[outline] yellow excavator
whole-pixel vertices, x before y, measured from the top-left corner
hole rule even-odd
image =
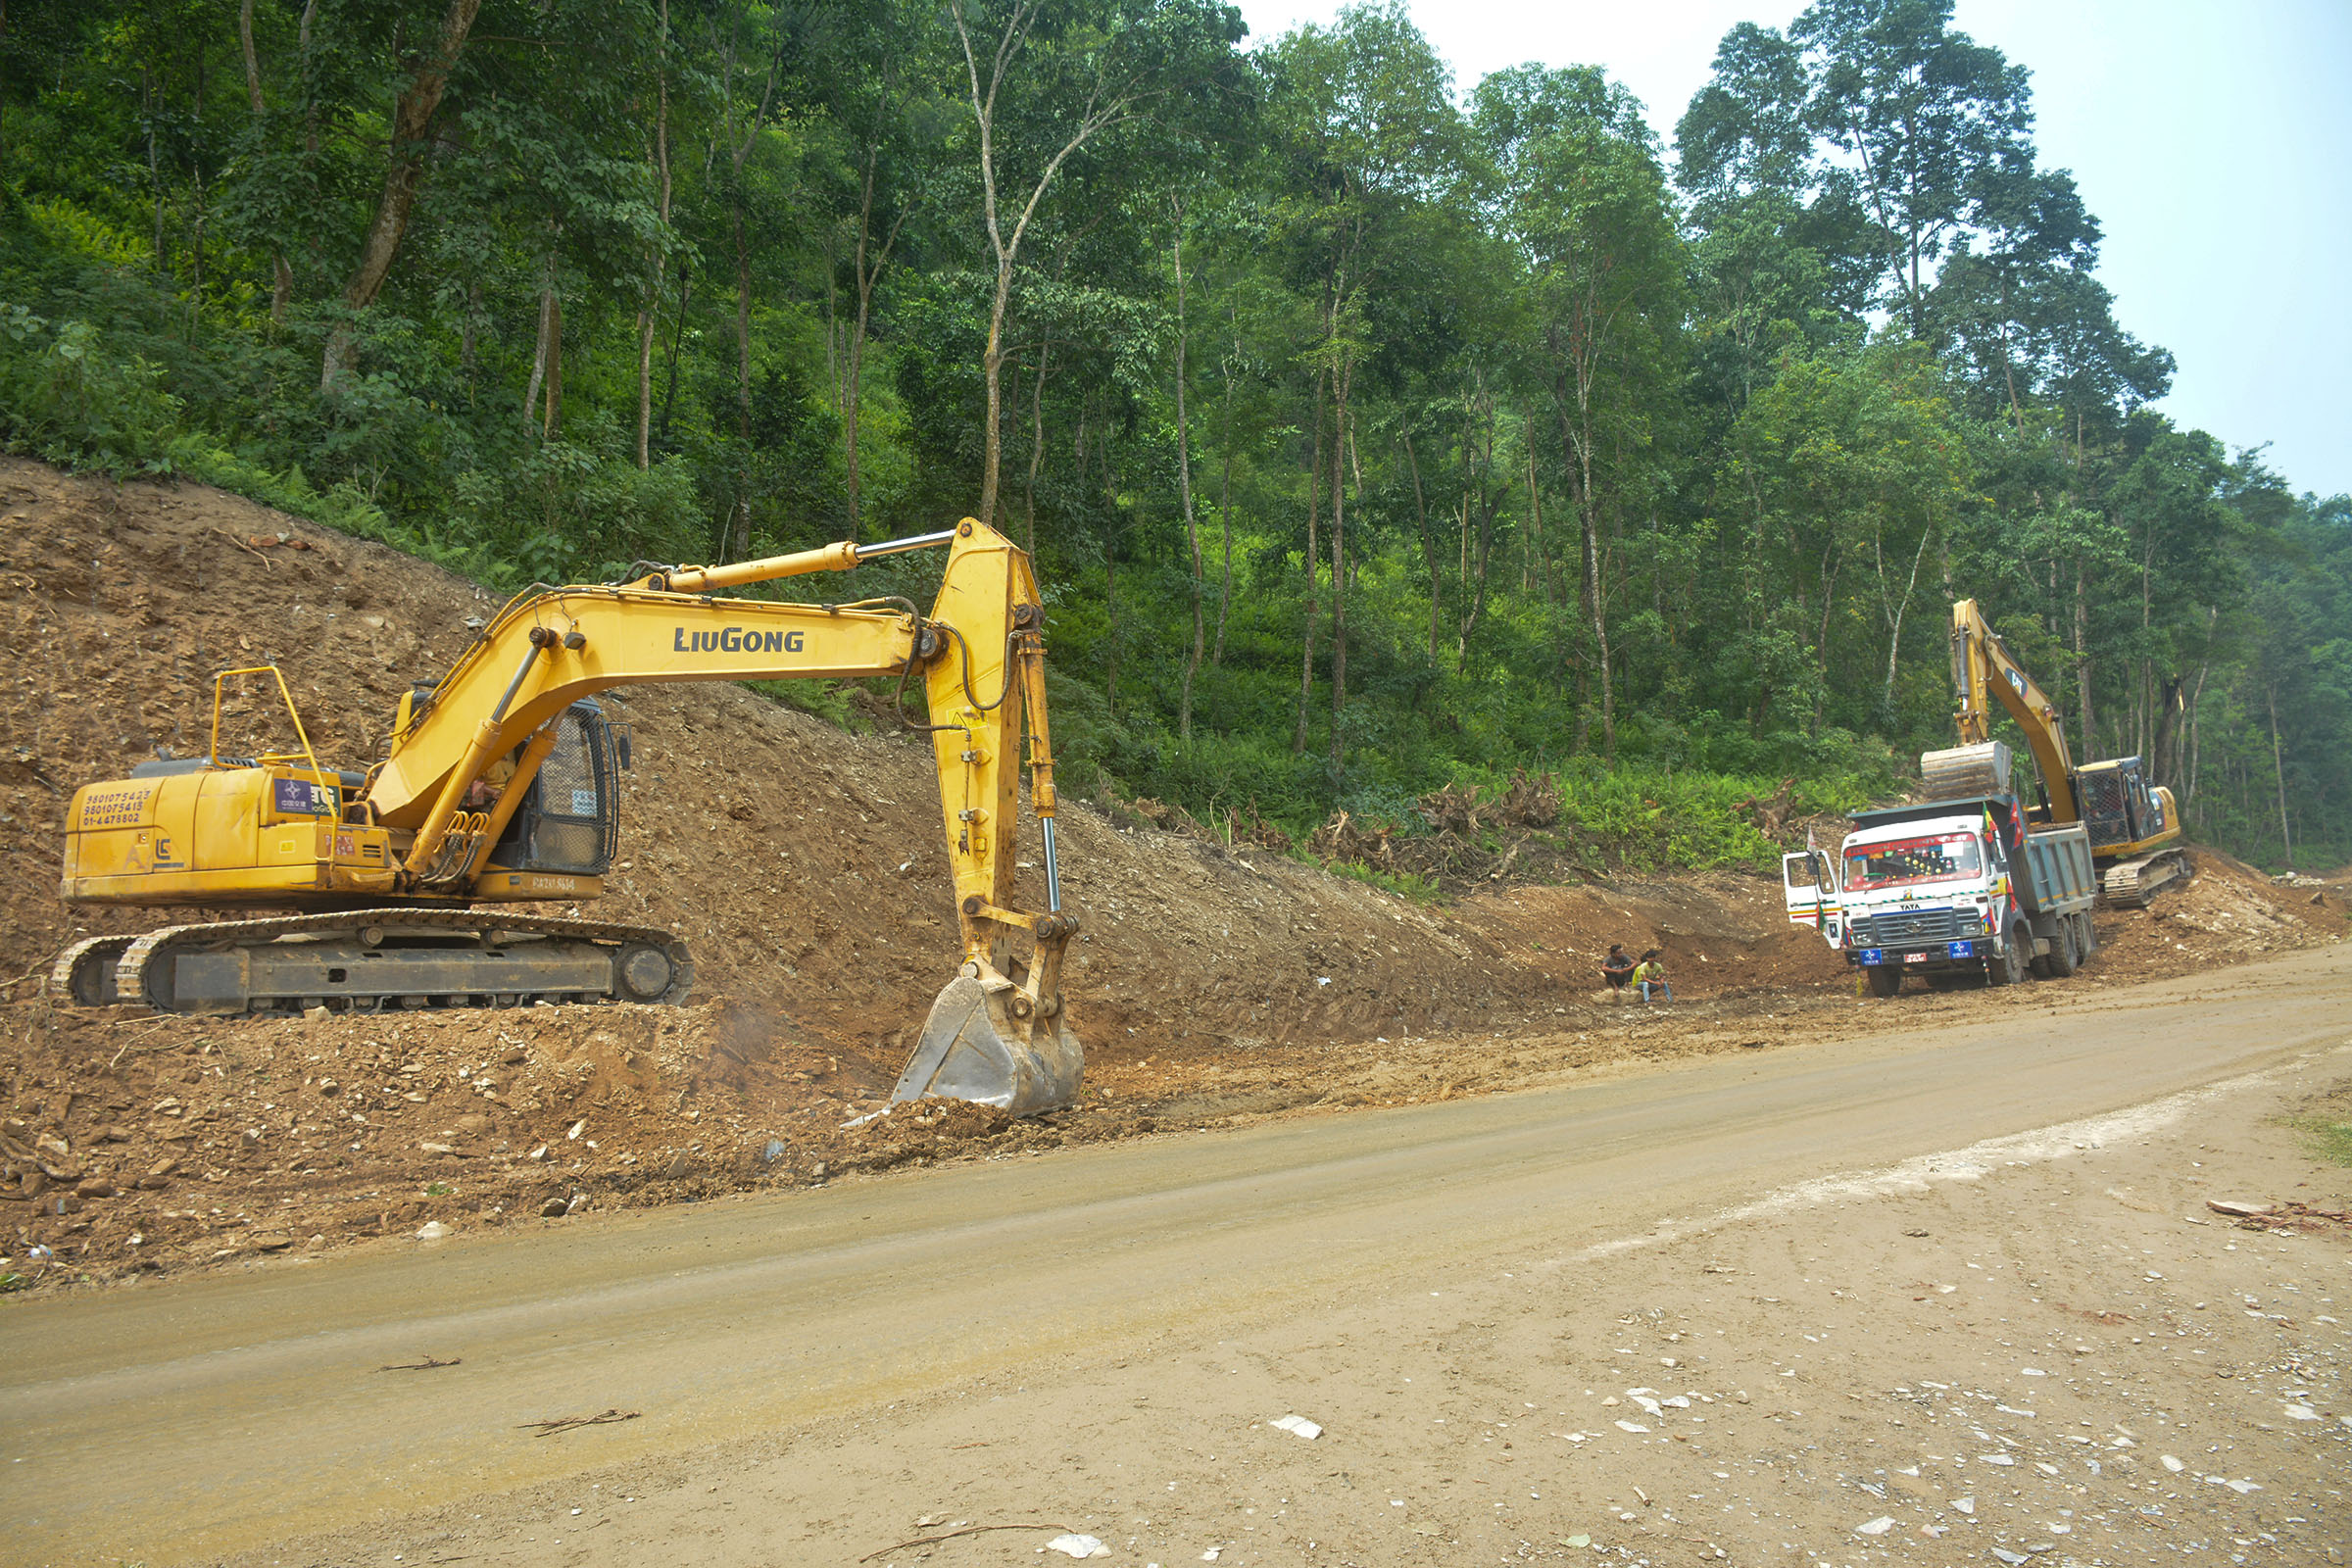
[[[637,683],[886,676],[923,681],[936,760],[963,951],[960,970],[938,997],[892,1098],[941,1095],[1031,1113],[1070,1102],[1079,1089],[1083,1051],[1063,1019],[1060,963],[1080,921],[1061,910],[1040,597],[1028,557],[996,530],[967,517],[954,529],[866,546],[853,542],[715,567],[640,564],[623,583],[530,589],[505,605],[439,680],[419,684],[399,702],[385,758],[363,772],[321,766],[276,666],[227,671],[215,678],[211,751],[202,759],[151,761],[76,792],[67,814],[61,895],[69,904],[291,911],[82,940],[55,960],[53,986],[84,1005],[134,1001],[167,1012],[242,1013],[682,1000],[694,975],[687,948],[667,930],[528,913],[530,903],[593,901],[618,849],[617,774],[630,764],[631,734],[604,714],[597,694]],[[723,590],[946,545],[945,577],[929,616],[902,597],[821,605],[720,596]],[[220,755],[221,699],[232,677],[273,678],[291,720],[296,749],[240,759]],[[1042,826],[1046,909],[1013,906],[1017,788],[1025,718],[1033,807]]]
[[[1923,781],[1933,799],[2010,793],[2006,749],[1990,739],[1991,702],[1998,701],[2022,729],[2040,774],[2044,801],[2027,811],[2030,822],[2055,825],[2083,824],[2089,835],[2101,901],[2113,906],[2143,907],[2168,887],[2186,880],[2190,872],[2177,805],[2169,789],[2149,784],[2140,757],[2075,763],[2055,706],[2009,653],[1972,599],[1953,605],[1950,640],[1960,747],[1924,754]]]

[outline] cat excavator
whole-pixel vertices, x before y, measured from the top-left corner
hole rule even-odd
[[[1923,782],[1933,800],[2009,793],[2006,751],[1990,739],[1991,703],[1998,701],[2023,731],[2041,777],[2044,801],[2026,814],[2033,823],[2062,826],[2081,822],[2088,832],[2102,904],[2120,907],[2144,907],[2161,892],[2190,875],[2177,805],[2169,789],[2149,784],[2142,759],[2133,757],[2076,764],[2055,706],[2008,652],[1972,599],[1953,605],[1950,639],[1960,747],[1922,755]]]
[[[532,588],[507,603],[439,680],[420,683],[399,701],[385,757],[362,772],[322,766],[276,665],[216,675],[210,752],[203,758],[153,760],[74,793],[66,820],[61,898],[73,905],[272,911],[78,941],[55,960],[52,988],[86,1005],[140,1002],[161,1011],[219,1014],[682,1000],[695,973],[687,947],[668,930],[528,912],[533,904],[594,901],[619,847],[618,773],[630,765],[631,732],[606,714],[598,694],[640,683],[889,676],[923,682],[933,744],[961,940],[961,967],[936,1000],[892,1097],[949,1096],[1027,1114],[1068,1103],[1079,1090],[1083,1050],[1064,1019],[1059,978],[1065,948],[1081,922],[1061,908],[1040,595],[1028,557],[995,529],[966,517],[954,529],[871,545],[852,542],[718,566],[640,564],[620,583]],[[949,559],[929,616],[902,597],[818,605],[722,596],[741,585],[852,567],[878,557],[946,545]],[[271,680],[291,721],[294,748],[251,757],[221,756],[222,697],[236,679]],[[1015,906],[1017,786],[1025,729],[1033,807],[1041,826],[1046,908]]]

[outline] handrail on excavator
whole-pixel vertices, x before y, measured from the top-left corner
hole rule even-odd
[[[958,531],[950,529],[868,545],[845,540],[808,550],[715,566],[687,565],[659,567],[632,585],[652,590],[691,594],[823,571],[852,569],[866,560],[953,543]]]

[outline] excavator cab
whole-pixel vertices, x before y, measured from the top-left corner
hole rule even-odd
[[[2089,833],[2094,851],[2120,850],[2162,835],[2167,822],[2157,793],[2150,790],[2140,757],[2132,757],[2085,764],[2077,772],[2076,787],[2082,821]]]
[[[534,872],[601,878],[616,857],[619,830],[618,776],[627,748],[626,728],[612,724],[593,699],[574,702],[557,718],[554,746],[529,781],[526,794],[492,853],[485,872]]]

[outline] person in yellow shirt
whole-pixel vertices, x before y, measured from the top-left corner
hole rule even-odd
[[[1673,993],[1663,965],[1661,950],[1651,949],[1644,954],[1642,962],[1634,969],[1633,982],[1644,1004],[1653,1000],[1653,994],[1669,1003],[1673,1001]]]

